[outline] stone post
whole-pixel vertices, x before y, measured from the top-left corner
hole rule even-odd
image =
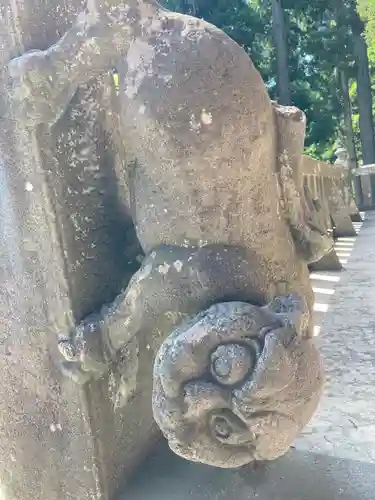
[[[353,196],[353,192],[356,193],[357,187],[356,189],[357,184],[355,175],[353,179],[353,168],[350,168],[349,163],[350,163],[349,158],[347,151],[343,148],[339,148],[336,152],[337,158],[333,166],[340,168],[342,172],[340,183],[345,205],[349,208],[350,216],[353,222],[361,222],[362,219],[357,206],[355,200]]]
[[[331,177],[325,177],[324,180],[325,190],[331,215],[334,225],[334,237],[351,237],[357,234],[354,228],[350,214],[349,208],[346,204],[340,186],[342,180],[338,177],[333,176]]]
[[[319,204],[325,226],[330,229],[328,230],[332,236],[332,223],[327,199],[325,195],[324,188],[324,177],[317,172],[318,163],[313,159],[304,155],[303,160],[302,175],[304,184],[312,192],[313,198]]]
[[[56,228],[53,202],[46,178],[45,166],[41,153],[41,136],[36,132],[28,130],[19,123],[1,118],[0,137],[1,213],[0,217],[1,329],[1,365],[2,381],[0,391],[0,488],[2,497],[11,500],[78,498],[83,499],[102,498],[95,440],[91,429],[86,394],[62,379],[54,362],[58,329],[70,328],[73,323],[73,313],[64,266],[64,258]],[[0,87],[2,117],[6,114],[7,75],[4,68],[11,58],[28,49],[45,46],[57,36],[57,4],[48,6],[41,2],[3,2],[1,8],[0,31],[1,63]],[[65,21],[62,17],[60,24],[63,30]]]
[[[314,199],[319,203],[321,210],[324,215],[325,224],[330,230],[333,238],[332,221],[327,199],[324,188],[324,176],[325,171],[321,169],[319,162],[307,156],[303,156],[303,166],[302,170],[305,184],[308,185],[313,194]],[[334,248],[332,250],[317,261],[309,264],[310,271],[335,271],[343,269]]]
[[[324,162],[315,160],[307,156],[304,156],[303,169],[305,175],[314,175],[321,178],[322,185],[321,190],[321,201],[325,206],[332,220],[335,230],[335,236],[354,236],[356,233],[354,229],[350,215],[349,191],[347,183],[347,169],[341,165],[333,166]]]
[[[375,204],[375,199],[372,186],[374,182],[373,179],[375,179],[375,165],[365,165],[355,170],[354,174],[359,181],[358,183],[360,187],[361,191],[361,208],[364,210],[368,210],[373,208]]]
[[[104,302],[111,300],[129,276],[138,266],[134,258],[139,250],[129,214],[124,213],[117,189],[116,173],[118,158],[113,153],[105,126],[110,88],[104,80],[93,80],[77,92],[63,118],[52,128],[45,126],[30,128],[21,121],[12,119],[11,103],[8,99],[7,62],[29,50],[47,48],[63,34],[83,7],[81,0],[44,2],[39,0],[14,2],[5,0],[0,7],[0,257],[1,292],[0,301],[1,354],[0,423],[0,497],[9,500],[107,499],[113,496],[126,473],[131,471],[158,435],[150,411],[152,363],[145,341],[140,364],[147,386],[139,385],[142,396],[130,407],[120,408],[122,395],[119,371],[111,370],[102,380],[81,386],[62,376],[57,345],[60,333],[70,331],[73,325]],[[133,245],[132,255],[126,254],[127,237]],[[133,353],[120,353],[128,364]]]

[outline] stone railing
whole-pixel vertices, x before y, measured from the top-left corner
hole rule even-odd
[[[339,165],[334,165],[319,161],[304,155],[302,165],[302,173],[304,178],[304,182],[313,194],[314,199],[318,200],[324,215],[326,222],[331,229],[333,238],[340,237],[354,237],[356,233],[353,222],[362,220],[350,190],[349,171],[345,166]],[[325,255],[322,259],[317,262],[310,264],[310,268],[314,270],[340,270],[342,266],[333,248],[330,253]]]
[[[306,120],[301,110],[272,103],[260,76],[245,51],[222,32],[203,21],[168,12],[152,1],[102,2],[86,2],[89,10],[77,17],[85,1],[3,0],[0,19],[0,348],[0,497],[9,500],[106,500],[114,498],[123,480],[127,478],[163,433],[175,453],[190,460],[222,467],[236,467],[258,460],[272,460],[284,454],[313,415],[320,399],[323,381],[319,353],[313,342],[313,296],[307,265],[320,260],[332,250],[331,218],[336,234],[351,234],[345,178],[335,169],[307,159],[301,163]],[[119,92],[113,88],[112,68],[119,72]]]

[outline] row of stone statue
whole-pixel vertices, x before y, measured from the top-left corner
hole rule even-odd
[[[201,20],[167,11],[151,0],[105,0],[31,1],[16,5],[10,0],[1,6],[0,135],[0,227],[1,317],[0,462],[0,495],[10,500],[110,499],[163,432],[174,452],[190,460],[222,467],[238,467],[255,460],[271,460],[284,454],[315,411],[320,398],[323,379],[321,363],[313,339],[313,296],[307,269],[333,252],[333,234],[353,234],[350,215],[359,217],[348,192],[347,171],[303,157],[305,117],[301,110],[271,102],[264,84],[246,52],[220,30]],[[112,69],[118,73],[119,89],[114,88]]]

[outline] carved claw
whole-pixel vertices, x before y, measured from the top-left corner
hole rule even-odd
[[[62,364],[62,371],[64,375],[72,379],[75,383],[84,384],[90,380],[99,378],[108,371],[108,367],[110,360],[108,354],[108,350],[102,336],[99,316],[91,315],[82,322],[76,329],[69,338],[64,338],[59,341],[58,348],[65,361]]]
[[[111,348],[109,340],[103,334],[103,314],[107,310],[104,306],[101,315],[92,315],[86,318],[73,332],[69,338],[62,338],[58,343],[58,348],[64,360],[61,364],[62,374],[78,385],[83,385],[94,380],[98,380],[106,374],[110,374],[110,383],[107,388],[115,409],[120,408],[126,405],[135,393],[137,384],[139,347],[137,338],[133,337],[117,351]]]
[[[314,413],[320,398],[323,377],[318,353],[312,341],[303,339],[293,324],[293,316],[297,321],[297,327],[303,327],[305,310],[302,302],[293,296],[273,300],[272,306],[262,308],[239,302],[217,304],[175,330],[165,341],[157,354],[154,367],[153,407],[154,417],[174,452],[186,459],[224,468],[239,467],[253,461],[269,460],[279,457],[287,451],[298,434]]]

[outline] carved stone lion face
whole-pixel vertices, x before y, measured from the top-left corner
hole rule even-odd
[[[224,468],[238,467],[255,460],[267,460],[277,458],[286,452],[298,434],[314,413],[320,397],[323,377],[318,353],[312,342],[301,338],[289,321],[267,309],[240,302],[232,302],[215,305],[180,327],[165,340],[157,355],[154,368],[153,409],[155,419],[169,443],[170,448],[177,454],[189,460]]]

